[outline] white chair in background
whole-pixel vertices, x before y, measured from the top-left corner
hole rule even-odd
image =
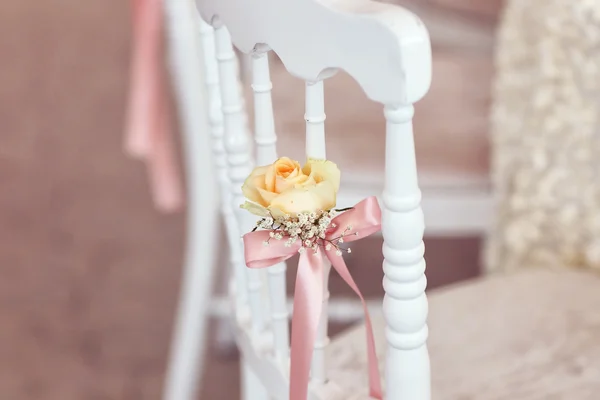
[[[214,189],[217,185],[216,170],[213,159],[213,142],[209,134],[208,104],[206,99],[204,61],[198,30],[197,14],[193,2],[188,0],[164,0],[168,51],[168,62],[172,77],[183,140],[187,188],[187,230],[185,262],[182,273],[182,282],[164,391],[164,399],[193,399],[202,373],[208,318],[212,296],[215,267],[220,246],[217,241],[219,236],[218,195]],[[206,227],[210,227],[211,234],[207,234]]]
[[[267,273],[247,270],[234,240],[255,222],[244,212],[234,212],[242,201],[240,186],[252,167],[251,141],[243,116],[243,105],[231,42],[241,51],[252,55],[257,163],[271,163],[275,157],[275,135],[266,52],[275,50],[291,74],[305,81],[306,155],[324,155],[325,142],[323,82],[341,68],[351,74],[370,99],[380,103],[386,121],[385,186],[382,198],[385,271],[383,312],[373,317],[385,381],[385,398],[392,400],[464,399],[499,399],[570,398],[593,400],[600,389],[600,381],[593,363],[600,355],[600,343],[595,339],[600,331],[600,279],[583,273],[539,271],[481,279],[431,293],[428,336],[425,266],[422,241],[424,228],[417,177],[412,127],[413,104],[428,92],[431,70],[430,47],[427,32],[419,19],[403,8],[364,0],[337,2],[321,0],[255,0],[249,3],[233,0],[196,0],[202,17],[213,24],[217,65],[220,85],[208,78],[207,100],[221,98],[225,152],[229,161],[227,176],[219,174],[229,193],[222,192],[230,206],[224,208],[231,245],[231,264],[235,281],[232,294],[236,340],[241,350],[245,399],[287,399],[289,366],[284,265],[273,266]],[[326,331],[320,330],[313,365],[310,399],[368,399],[363,327],[358,327],[328,341]],[[195,370],[181,362],[171,375],[165,400],[193,400]],[[220,113],[214,112],[212,133],[219,132]],[[212,31],[205,26],[205,55],[209,44]],[[426,343],[429,336],[432,376]],[[187,353],[187,359],[194,359],[195,353]],[[364,140],[368,147],[368,131]]]

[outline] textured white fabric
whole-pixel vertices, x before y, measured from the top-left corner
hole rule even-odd
[[[492,169],[493,181],[498,198],[498,223],[489,242],[487,263],[490,270],[510,270],[528,266],[552,266],[559,265],[582,266],[600,269],[600,112],[600,0],[510,0],[507,4],[498,39],[497,62],[492,119]]]
[[[529,269],[525,271],[482,279],[431,292],[429,321],[430,337],[428,343],[432,367],[433,399],[448,400],[598,400],[600,391],[600,278],[593,273]],[[360,325],[334,339],[328,349],[328,368],[331,380],[340,384],[349,395],[348,399],[367,399],[367,378],[364,325]],[[385,361],[384,321],[380,314],[373,317],[381,370]]]

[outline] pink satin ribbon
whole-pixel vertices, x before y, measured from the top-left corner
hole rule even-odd
[[[321,249],[316,252],[308,249],[300,255],[294,298],[294,304],[292,320],[290,387],[290,400],[307,400],[310,367],[323,301],[323,252],[334,268],[359,297],[364,308],[367,334],[367,347],[369,370],[370,397],[382,400],[382,390],[371,321],[364,298],[353,279],[342,257],[335,253],[334,247],[330,250]],[[352,226],[351,230],[344,234],[344,243],[361,239],[381,230],[381,211],[375,197],[370,197],[357,204],[354,208],[339,215],[331,221],[337,225],[329,230],[326,237],[329,240],[337,239],[347,227]],[[256,231],[244,235],[245,255],[246,263],[249,268],[262,268],[271,266],[288,259],[298,252],[301,245],[299,240],[290,247],[285,247],[285,240],[270,240],[267,247],[262,242],[269,240],[269,231]]]
[[[147,163],[151,187],[155,204],[161,211],[169,212],[179,210],[184,202],[183,190],[177,163],[168,113],[167,88],[162,69],[162,47],[163,11],[162,0],[133,0],[133,57],[131,67],[131,82],[126,121],[125,149],[131,156],[144,159]]]

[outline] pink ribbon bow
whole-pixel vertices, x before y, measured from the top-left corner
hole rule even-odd
[[[166,82],[164,82],[161,64],[161,48],[163,20],[162,0],[133,0],[133,57],[131,67],[131,83],[127,113],[125,147],[128,154],[147,160],[154,203],[162,211],[175,211],[183,205],[183,190],[179,175],[169,122],[168,109],[166,100],[167,92]]]
[[[301,253],[297,273],[292,321],[290,385],[290,400],[307,400],[311,359],[322,309],[323,293],[323,252],[334,268],[359,297],[364,308],[367,334],[367,346],[369,369],[370,396],[382,400],[382,391],[371,321],[364,298],[353,279],[342,257],[336,254],[336,248],[332,246],[332,250],[319,249],[315,252],[309,249]],[[336,240],[344,232],[344,242],[356,241],[381,230],[381,211],[375,197],[369,197],[356,205],[353,209],[346,211],[334,218],[326,235],[326,240]],[[297,241],[290,247],[285,246],[286,240],[269,240],[269,231],[256,231],[244,235],[245,255],[246,263],[249,268],[262,268],[271,266],[290,258],[301,248],[301,242]],[[264,246],[263,241],[269,241],[269,246]]]

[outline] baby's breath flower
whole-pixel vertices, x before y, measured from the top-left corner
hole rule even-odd
[[[327,232],[330,227],[337,227],[336,223],[331,222],[337,213],[333,210],[325,211],[320,210],[315,212],[307,212],[299,213],[294,217],[287,215],[281,216],[274,218],[270,216],[263,218],[256,223],[257,228],[268,229],[270,238],[277,240],[285,239],[284,244],[285,247],[292,247],[297,240],[300,240],[301,245],[299,249],[299,253],[303,253],[308,249],[312,250],[316,253],[321,246],[327,251],[334,251],[340,257],[344,252],[351,253],[350,249],[342,249],[338,246],[344,242],[344,236],[349,234],[358,235],[358,232],[349,233],[353,226],[350,225],[341,233],[339,238],[331,240],[327,240]],[[263,242],[263,245],[269,246],[269,240]]]

